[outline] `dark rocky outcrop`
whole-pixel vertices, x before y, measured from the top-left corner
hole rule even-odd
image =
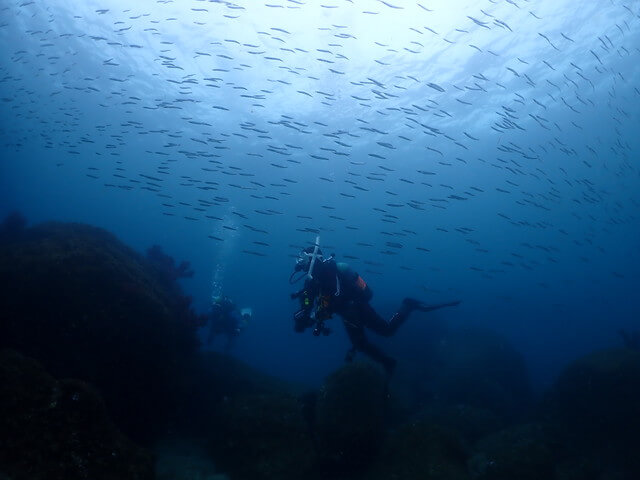
[[[316,428],[319,453],[322,463],[329,469],[345,470],[360,469],[370,464],[380,450],[384,436],[386,424],[386,400],[387,394],[385,378],[378,368],[370,363],[356,362],[344,366],[336,371],[327,378],[318,396],[316,410]]]
[[[1,350],[0,356],[0,479],[4,474],[13,480],[68,480],[81,479],[104,480],[150,480],[154,478],[152,457],[148,452],[136,446],[119,432],[108,418],[106,409],[98,393],[86,383],[76,380],[56,380],[47,373],[38,362],[24,357],[15,351]]]
[[[590,470],[599,468],[588,457],[597,457],[602,465],[616,465],[633,478],[640,478],[640,459],[637,454],[640,449],[640,353],[627,347],[594,352],[571,363],[563,372],[546,395],[539,408],[541,418],[553,427],[555,437],[563,446],[564,455],[570,458],[572,463],[588,464]],[[589,460],[577,462],[581,457]]]
[[[500,416],[503,421],[512,421],[526,412],[533,402],[527,370],[523,358],[506,340],[490,330],[475,328],[450,332],[442,342],[435,357],[435,376],[433,382],[436,400],[441,404],[454,405],[466,405],[491,411]]]
[[[244,480],[268,480],[272,479],[295,480],[302,478],[313,478],[316,464],[316,456],[310,432],[302,414],[301,407],[296,398],[285,393],[266,393],[262,394],[246,394],[227,399],[219,408],[221,421],[217,429],[210,434],[213,457],[223,470],[228,472],[233,479]]]
[[[533,424],[524,424],[510,427],[485,437],[476,444],[473,454],[468,462],[472,480],[509,480],[513,479],[526,480],[553,479],[555,474],[555,466],[554,445],[541,425]]]
[[[466,458],[467,454],[456,435],[437,426],[426,420],[421,420],[401,425],[389,436],[380,455],[374,462],[365,478],[373,480],[399,479],[406,480],[468,480]]]
[[[80,378],[98,388],[118,425],[139,438],[164,428],[165,419],[176,406],[173,384],[187,359],[197,350],[196,333],[199,318],[190,310],[190,299],[181,294],[175,275],[166,269],[171,266],[156,249],[150,260],[118,241],[115,236],[101,229],[81,224],[47,223],[28,228],[16,220],[4,224],[0,240],[0,326],[0,347],[15,349],[42,362],[54,376]]]

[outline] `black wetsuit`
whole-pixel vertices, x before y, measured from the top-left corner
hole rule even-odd
[[[372,296],[372,292],[362,278],[345,263],[336,263],[332,258],[321,262],[317,262],[315,266],[312,279],[306,279],[304,289],[297,294],[301,301],[302,308],[308,315],[302,316],[296,321],[295,330],[302,331],[307,327],[313,326],[314,322],[309,317],[315,305],[315,322],[329,318],[334,314],[340,315],[353,347],[352,351],[360,351],[379,362],[389,371],[393,370],[396,360],[387,355],[379,348],[368,341],[365,332],[365,327],[380,335],[388,337],[394,334],[398,328],[406,319],[411,311],[409,307],[403,305],[388,322],[378,314],[369,303]]]
[[[209,315],[210,321],[210,328],[208,338],[208,343],[212,342],[216,336],[222,334],[227,336],[227,342],[225,348],[225,352],[230,349],[234,339],[240,333],[239,320],[236,315],[236,305],[225,297],[213,304]]]

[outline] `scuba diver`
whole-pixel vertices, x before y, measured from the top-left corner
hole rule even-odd
[[[218,296],[213,299],[211,311],[208,316],[210,320],[210,328],[207,343],[210,345],[217,335],[226,335],[227,339],[225,346],[225,354],[230,351],[235,339],[247,325],[252,316],[252,312],[250,308],[244,308],[239,310],[233,301],[228,296]]]
[[[331,332],[324,322],[335,314],[340,315],[352,345],[345,360],[350,363],[358,350],[381,364],[389,376],[394,372],[396,360],[368,341],[365,334],[365,327],[382,336],[391,337],[414,310],[427,312],[446,307],[459,305],[460,301],[455,301],[433,305],[427,305],[413,298],[405,298],[399,310],[387,321],[378,314],[369,303],[372,296],[372,291],[361,277],[345,263],[337,262],[332,255],[325,260],[319,247],[319,237],[314,246],[306,248],[301,251],[289,280],[292,285],[306,276],[304,287],[299,291],[291,294],[291,299],[299,299],[301,308],[294,314],[294,331],[303,332],[308,328],[313,327],[313,335],[327,335]],[[303,273],[296,277],[299,271]]]

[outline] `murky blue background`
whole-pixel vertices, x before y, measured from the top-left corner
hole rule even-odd
[[[183,283],[199,311],[206,311],[213,295],[223,292],[254,311],[253,319],[232,353],[272,374],[316,385],[342,362],[349,344],[338,319],[331,320],[332,336],[294,335],[288,281],[297,251],[320,235],[323,250],[351,263],[374,290],[373,306],[389,317],[405,295],[431,302],[462,299],[459,307],[412,318],[393,339],[374,339],[403,363],[420,362],[421,346],[444,329],[476,324],[496,330],[524,354],[537,388],[545,387],[568,361],[595,348],[620,344],[618,328],[638,328],[640,272],[639,179],[640,45],[638,3],[546,1],[534,2],[310,2],[280,0],[276,2],[141,2],[45,1],[0,2],[0,215],[18,209],[33,223],[48,220],[80,221],[106,228],[140,252],[156,243],[178,260],[189,260],[197,274]]]

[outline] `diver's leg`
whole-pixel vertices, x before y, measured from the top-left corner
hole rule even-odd
[[[370,329],[380,335],[388,337],[394,334],[397,329],[406,319],[409,313],[410,313],[408,309],[402,310],[395,314],[390,321],[388,321],[379,315],[371,305],[367,303],[359,304],[358,312],[362,325]]]
[[[423,312],[427,312],[446,307],[459,305],[460,301],[456,301],[432,305],[427,305],[414,299],[409,298],[405,298],[399,310],[395,313],[387,324],[386,335],[389,336],[394,334],[397,330],[406,320],[412,311],[417,310]]]
[[[455,301],[438,304],[430,305],[425,304],[418,300],[411,298],[405,298],[402,305],[410,310],[417,310],[423,312],[428,312],[442,308],[447,307],[453,306],[457,306],[461,301]]]
[[[390,375],[393,371],[397,361],[384,353],[381,349],[369,342],[366,337],[363,325],[356,316],[344,316],[343,321],[345,328],[354,348],[359,351],[367,355],[374,360],[382,364],[382,365]],[[348,360],[352,355],[352,350],[347,356]]]
[[[386,335],[389,336],[393,335],[404,322],[406,321],[413,310],[410,305],[406,305],[403,301],[403,303],[396,313],[394,313],[390,320],[387,323],[387,330]]]
[[[392,336],[397,330],[406,320],[414,308],[404,302],[403,304],[397,312],[388,321],[381,317],[368,303],[360,304],[358,307],[359,316],[363,325],[380,335],[387,337]]]
[[[350,321],[350,317],[356,318],[358,325],[366,327],[378,334],[382,336],[388,337],[392,336],[408,317],[413,309],[408,305],[404,303],[401,307],[392,317],[389,321],[380,316],[370,304],[366,303],[360,303],[353,307],[343,315],[348,334],[349,330],[347,325]],[[350,322],[355,324],[357,322]]]
[[[386,336],[392,336],[407,319],[413,310],[418,310],[424,312],[431,311],[450,306],[454,306],[460,303],[459,301],[445,303],[433,305],[426,305],[414,299],[405,298],[401,306],[389,321],[384,320],[369,304],[362,304],[360,308],[361,312],[362,323],[368,328],[381,335]]]

